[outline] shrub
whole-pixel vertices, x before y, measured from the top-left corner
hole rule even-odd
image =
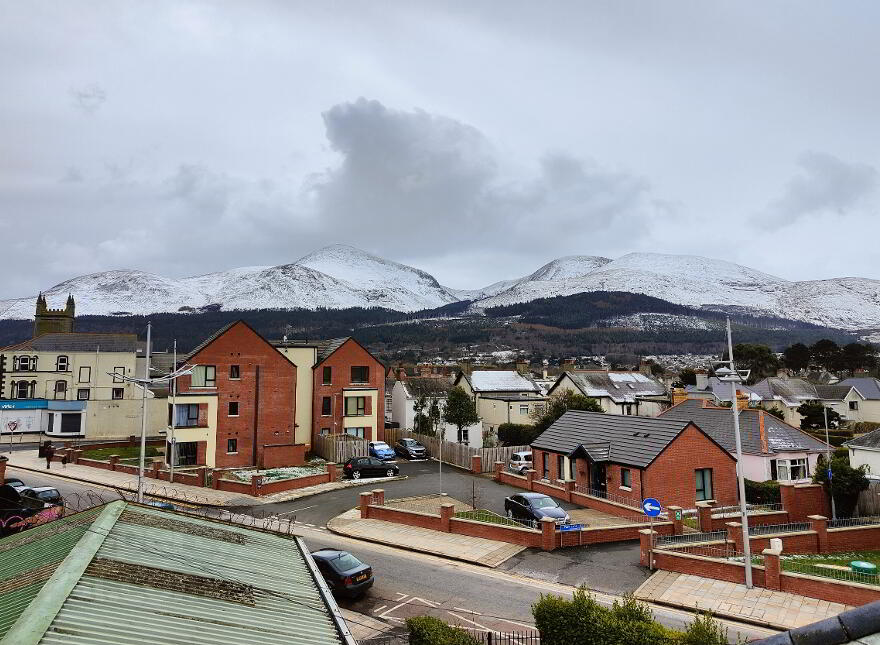
[[[745,494],[747,503],[760,504],[777,504],[781,502],[780,484],[776,481],[770,480],[761,482],[745,479]]]
[[[479,645],[479,642],[463,630],[449,625],[437,618],[425,616],[406,618],[406,625],[409,631],[410,645]]]
[[[504,446],[513,446],[530,445],[537,437],[539,433],[533,425],[506,423],[498,426],[498,439]]]
[[[813,481],[824,485],[826,492],[831,488],[838,516],[843,517],[850,517],[855,509],[861,492],[868,488],[869,482],[866,476],[868,468],[865,464],[856,468],[852,468],[847,459],[832,457],[831,464],[832,478],[830,487],[827,475],[827,463],[824,455],[820,454],[818,458]]]
[[[699,613],[694,620],[688,627],[680,641],[681,645],[727,645],[729,641],[726,629],[708,613]]]

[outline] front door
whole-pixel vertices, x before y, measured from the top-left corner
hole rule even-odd
[[[177,454],[178,458],[177,465],[181,466],[196,465],[197,463],[197,442],[177,442]]]
[[[606,492],[606,468],[604,463],[592,463],[590,468],[592,477],[591,487],[595,492],[601,496],[604,496]]]

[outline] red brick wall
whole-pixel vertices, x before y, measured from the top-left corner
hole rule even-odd
[[[811,576],[805,576],[793,574],[783,571],[780,576],[780,584],[781,590],[827,601],[850,605],[857,606],[880,600],[880,588],[866,585],[833,581]]]
[[[571,496],[571,502],[582,506],[628,519],[638,521],[648,521],[643,513],[638,510],[629,508],[606,500],[573,492]]]
[[[833,529],[828,529],[827,533],[828,539],[828,550],[831,552],[840,552],[866,550],[875,550],[880,548],[880,526],[875,525],[871,526]]]
[[[821,515],[825,517],[831,517],[829,499],[822,485],[806,484],[796,485],[782,484],[780,488],[781,499],[783,508],[789,513],[789,522],[806,522],[809,515]]]
[[[770,538],[780,538],[783,544],[782,551],[783,555],[796,554],[818,553],[818,548],[817,535],[813,530],[808,532],[786,533],[757,537],[750,537],[750,543],[751,553],[755,554],[759,554],[765,549],[770,548]]]
[[[541,532],[513,527],[479,522],[453,517],[450,521],[450,532],[463,535],[501,541],[531,547],[541,547]]]
[[[736,462],[726,451],[693,426],[689,426],[645,469],[642,480],[642,492],[644,496],[657,498],[663,506],[676,505],[686,508],[694,508],[696,503],[695,478],[695,469],[712,468],[713,497],[722,505],[731,505],[737,502]]]
[[[239,482],[231,480],[221,479],[215,482],[215,487],[219,490],[230,492],[242,493],[245,494],[250,495],[252,491],[250,483]],[[219,474],[215,474],[214,477],[219,477]]]
[[[216,391],[218,395],[216,468],[259,465],[265,444],[293,444],[296,382],[296,368],[290,361],[244,323],[237,323],[190,359],[190,363],[216,366]],[[200,388],[191,389],[191,377],[185,376],[179,380],[179,392],[205,393],[213,390]],[[229,402],[239,402],[238,417],[227,416]],[[227,454],[227,439],[237,439],[237,454]],[[238,380],[229,379],[230,365],[239,365],[240,376]],[[256,416],[256,446],[254,439],[255,412]]]
[[[317,436],[322,428],[330,428],[331,432],[343,433],[344,400],[343,389],[359,386],[351,384],[351,366],[369,366],[369,382],[360,386],[376,388],[378,392],[378,418],[380,427],[384,421],[383,411],[385,392],[385,373],[384,366],[354,340],[349,339],[333,353],[314,367],[313,416],[312,436]],[[322,400],[325,396],[331,398],[331,417],[322,416]],[[323,369],[326,365],[332,368],[331,385],[323,385]],[[368,415],[364,420],[363,426],[371,428],[364,432],[371,432],[373,424]],[[372,414],[370,399],[368,397],[366,415]],[[376,439],[370,435],[367,439]]]
[[[756,526],[770,524],[784,524],[790,522],[787,511],[778,511],[778,512],[754,514],[748,514],[749,526]],[[716,516],[711,516],[711,528],[700,527],[702,531],[709,531],[726,530],[726,523],[733,521],[739,521],[739,517],[727,516],[728,517]]]
[[[299,466],[305,464],[305,454],[306,446],[303,444],[280,444],[276,445],[267,445],[263,446],[262,459],[261,467],[265,469],[287,466]]]
[[[636,468],[614,464],[610,464],[606,466],[606,480],[607,492],[616,495],[627,498],[631,498],[637,501],[643,499],[641,492],[641,471]],[[627,490],[621,489],[622,483],[622,476],[621,469],[628,468],[630,472],[631,490]]]

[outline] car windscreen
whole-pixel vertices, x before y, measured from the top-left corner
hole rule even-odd
[[[531,505],[536,508],[553,508],[558,507],[557,502],[551,498],[547,497],[537,498],[531,500]]]
[[[373,448],[380,450],[390,450],[390,448],[386,443],[382,442],[377,442],[373,444]]]
[[[351,554],[346,553],[330,561],[335,570],[341,572],[351,570],[364,564]]]
[[[58,499],[61,495],[55,490],[48,490],[37,493],[37,497],[43,500],[49,501],[53,501]]]

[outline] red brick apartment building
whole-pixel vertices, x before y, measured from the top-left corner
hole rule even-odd
[[[589,488],[596,494],[635,500],[654,497],[664,506],[677,505],[687,509],[694,508],[697,501],[715,499],[720,506],[737,503],[736,461],[724,448],[691,421],[616,415],[569,410],[532,443],[533,461],[536,477],[552,481],[575,481],[578,488]]]
[[[238,321],[226,325],[204,341],[186,357],[186,362],[196,366],[193,373],[178,380],[178,391],[173,410],[169,409],[169,417],[174,414],[178,464],[205,464],[216,468],[253,466],[265,468],[302,463],[305,446],[295,446],[295,416],[297,377],[296,366],[246,323]]]

